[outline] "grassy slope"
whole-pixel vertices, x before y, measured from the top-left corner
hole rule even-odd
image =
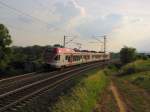
[[[87,74],[92,74],[94,75],[89,75],[88,77],[84,79],[72,89],[72,92],[67,95],[61,96],[57,103],[52,107],[52,111],[55,112],[91,112],[93,109],[95,105],[100,92],[102,92],[105,87],[106,87],[108,80],[104,73],[102,71],[96,70],[97,71],[92,71]]]
[[[130,83],[134,85],[140,87],[138,88],[142,88],[149,93],[150,93],[150,71],[147,71],[143,72],[137,73],[127,76],[124,77],[123,80],[126,80]]]
[[[107,89],[106,87],[106,89],[101,96],[97,103],[93,112],[119,112],[119,107],[118,109],[117,103],[112,92],[110,88],[110,87],[109,85]]]
[[[148,92],[150,92],[150,60],[145,61],[143,60],[140,60],[136,61],[127,65],[122,68],[123,71],[128,71],[129,68],[134,68],[135,72],[134,70],[135,73],[131,73],[130,75],[126,75],[123,77],[122,78],[122,79],[127,81],[133,84],[134,85],[144,89]]]
[[[127,74],[116,79],[116,82],[120,91],[126,102],[128,107],[131,112],[150,112],[150,97],[149,99],[150,93],[150,60],[144,61],[140,60],[133,63],[127,65],[122,68],[122,71],[125,72],[129,70],[127,69],[134,68],[134,72],[129,74]]]
[[[136,69],[134,70],[138,72],[143,71],[150,71],[150,60],[138,60],[132,63],[128,64],[121,69],[124,71],[125,71],[129,69],[130,68]]]

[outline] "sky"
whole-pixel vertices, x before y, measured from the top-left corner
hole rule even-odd
[[[64,35],[71,36],[66,38],[66,41],[74,40],[65,46],[71,48],[78,47],[77,43],[82,43],[82,49],[94,50],[98,50],[102,49],[102,44],[94,38],[95,37],[102,41],[105,34],[107,38],[107,50],[116,52],[120,50],[123,46],[135,47],[139,51],[150,52],[150,10],[150,0],[0,0],[0,23],[5,25],[9,30],[12,37],[13,45],[22,46],[40,45],[44,45],[63,44],[63,39]]]

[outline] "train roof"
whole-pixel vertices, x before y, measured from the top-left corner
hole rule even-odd
[[[50,47],[46,49],[47,52],[58,53],[74,53],[76,52],[72,49],[66,48],[52,47]]]
[[[46,49],[51,52],[58,53],[82,53],[80,52],[85,53],[105,53],[103,52],[90,51],[86,50],[79,50],[67,48],[54,47],[52,48],[53,47]]]

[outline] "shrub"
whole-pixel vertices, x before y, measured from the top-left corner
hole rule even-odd
[[[125,47],[121,49],[120,52],[120,59],[122,63],[122,64],[126,64],[131,62],[135,60],[136,58],[136,49],[134,48]]]

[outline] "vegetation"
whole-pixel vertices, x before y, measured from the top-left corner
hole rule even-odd
[[[43,66],[43,53],[47,46],[41,47],[43,46],[33,45],[35,46],[23,47],[19,47],[15,46],[11,47],[12,53],[11,60],[8,67],[7,68],[9,71],[4,74],[19,74],[28,72],[32,72],[36,71],[40,69],[41,70]]]
[[[25,47],[14,46],[10,47],[10,45],[12,42],[11,37],[7,28],[2,24],[0,24],[0,74],[1,76],[10,75],[16,75],[25,73],[30,72],[32,72],[43,69],[43,53],[46,48],[52,46],[39,46],[37,45]],[[57,44],[56,46],[58,46]]]
[[[149,94],[144,88],[148,86],[149,86],[146,80],[140,81],[138,81],[138,85],[129,81],[130,80],[134,80],[135,82],[135,79],[130,78],[132,77],[127,77],[130,79],[128,80],[127,81],[125,77],[120,78],[122,79],[117,79],[116,82],[120,91],[120,92],[122,95],[122,96],[124,99],[127,105],[129,110],[132,112],[149,112],[150,110],[150,103]],[[136,74],[132,74],[133,76],[137,78]],[[141,86],[138,86],[142,84],[145,84]],[[140,75],[142,75],[141,72]],[[149,81],[150,83],[150,80]]]
[[[130,76],[128,76],[124,77],[124,80],[126,80],[132,84],[139,87],[144,89],[148,92],[150,92],[150,71],[144,71],[146,72],[135,73]]]
[[[150,100],[149,96],[150,92],[150,60],[138,60],[124,66],[119,70],[118,71],[117,69],[115,74],[120,74],[120,70],[122,74],[120,77],[116,77],[112,79],[115,81],[115,82],[128,108],[128,111],[135,112],[149,112],[150,110]]]
[[[97,103],[93,112],[119,112],[119,109],[115,98],[113,94],[111,88],[110,90],[110,86],[108,86],[103,92],[101,96],[100,97],[100,98]]]
[[[11,53],[10,47],[9,46],[12,42],[11,37],[7,28],[2,24],[0,24],[0,72],[2,72],[7,65],[9,61],[9,57]]]
[[[118,53],[111,52],[110,54],[112,59],[119,59],[120,58],[120,54]]]
[[[107,84],[108,80],[103,71],[93,71],[92,73],[88,73],[89,75],[87,78],[84,79],[72,89],[72,92],[67,95],[61,96],[56,104],[52,107],[52,111],[55,112],[88,112],[92,111],[96,103],[98,97],[101,92],[103,91]],[[94,75],[91,75],[89,74],[93,74]]]
[[[122,63],[122,64],[126,64],[131,62],[135,60],[136,58],[136,49],[134,48],[125,47],[121,49],[120,54],[120,59]]]
[[[118,75],[127,75],[135,73],[149,71],[150,69],[150,60],[139,60],[135,61],[124,66],[119,70]]]

